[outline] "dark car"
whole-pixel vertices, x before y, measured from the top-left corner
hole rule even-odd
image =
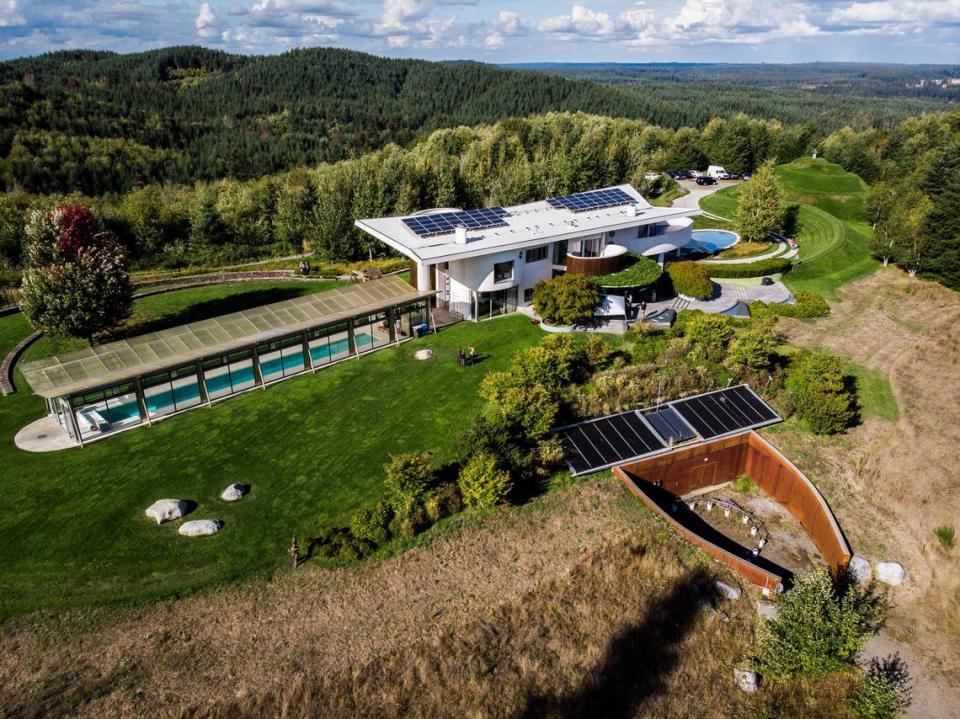
[[[696,178],[696,185],[711,185],[716,184],[717,180],[715,178],[708,176],[703,176]]]
[[[745,181],[749,180],[752,176],[752,174],[748,172],[742,174],[741,177],[742,180]]]

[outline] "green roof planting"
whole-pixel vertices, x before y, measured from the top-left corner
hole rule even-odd
[[[223,353],[314,327],[339,321],[432,295],[432,292],[419,292],[396,275],[337,288],[105,344],[62,355],[24,363],[20,369],[35,393],[49,399],[131,379],[138,376],[209,356]]]

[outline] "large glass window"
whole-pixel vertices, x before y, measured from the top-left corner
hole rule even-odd
[[[423,325],[428,325],[426,302],[419,302],[394,309],[395,334],[398,339],[402,340],[414,336],[414,328]]]
[[[494,266],[494,282],[502,282],[511,280],[513,277],[513,272],[514,264],[512,260],[507,262],[495,263]]]
[[[477,292],[477,319],[480,320],[499,315],[511,313],[516,310],[517,306],[518,290],[516,287],[490,292]]]
[[[203,364],[205,384],[208,396],[212,400],[251,388],[256,385],[252,356],[252,350],[245,350],[205,360]]]
[[[549,247],[545,245],[543,246],[537,247],[527,250],[525,254],[525,263],[531,263],[537,262],[547,259]]]
[[[261,344],[258,348],[258,360],[262,379],[265,383],[302,372],[305,368],[305,362],[302,335],[294,335],[280,340]]]
[[[139,424],[142,420],[136,394],[135,385],[131,382],[71,397],[71,404],[74,409],[82,439],[93,438],[131,426]]]
[[[334,325],[308,331],[307,335],[311,360],[314,366],[319,366],[340,360],[350,356],[352,352],[349,341],[348,324],[344,322]]]
[[[575,243],[570,251],[574,255],[587,258],[599,257],[602,251],[602,246],[603,242],[602,238],[594,238],[581,240]]]
[[[168,371],[147,376],[143,378],[142,382],[147,413],[152,418],[170,414],[199,405],[202,401],[198,376],[196,366],[191,364]]]
[[[554,243],[554,257],[553,264],[558,265],[565,264],[568,248],[568,240],[564,240]]]
[[[360,318],[354,319],[354,337],[358,352],[363,352],[387,345],[390,341],[390,332],[388,315],[385,311]]]

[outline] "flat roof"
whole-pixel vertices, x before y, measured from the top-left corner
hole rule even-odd
[[[406,216],[360,219],[355,222],[356,226],[409,257],[422,261],[436,262],[467,258],[578,237],[600,232],[633,227],[676,218],[689,217],[701,214],[699,209],[672,207],[653,207],[629,183],[604,189],[619,189],[635,199],[635,204],[609,207],[583,212],[574,212],[568,209],[554,207],[544,200],[504,208],[508,214],[502,217],[505,226],[478,230],[468,230],[466,244],[455,244],[453,232],[431,236],[419,236],[402,221],[406,218],[428,216],[431,211]]]
[[[434,292],[420,292],[395,275],[344,286],[155,332],[95,346],[74,352],[25,363],[20,368],[33,392],[48,399],[125,381],[209,356],[221,354],[311,328],[336,322],[430,296]]]

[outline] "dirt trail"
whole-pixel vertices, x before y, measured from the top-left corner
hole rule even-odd
[[[791,322],[786,325],[789,340],[799,345],[827,347],[889,377],[901,413],[897,423],[870,420],[840,438],[826,442],[787,431],[775,439],[782,449],[799,461],[826,492],[855,551],[875,560],[897,560],[907,568],[908,581],[891,594],[897,605],[880,645],[898,648],[913,659],[913,673],[917,678],[915,716],[949,716],[960,704],[957,674],[960,664],[960,576],[957,558],[960,549],[944,550],[932,532],[939,524],[957,525],[960,488],[960,295],[933,283],[913,279],[890,267],[839,290],[842,301],[832,306],[831,317],[812,323]],[[954,701],[950,709],[940,702]],[[947,713],[935,713],[937,704]]]

